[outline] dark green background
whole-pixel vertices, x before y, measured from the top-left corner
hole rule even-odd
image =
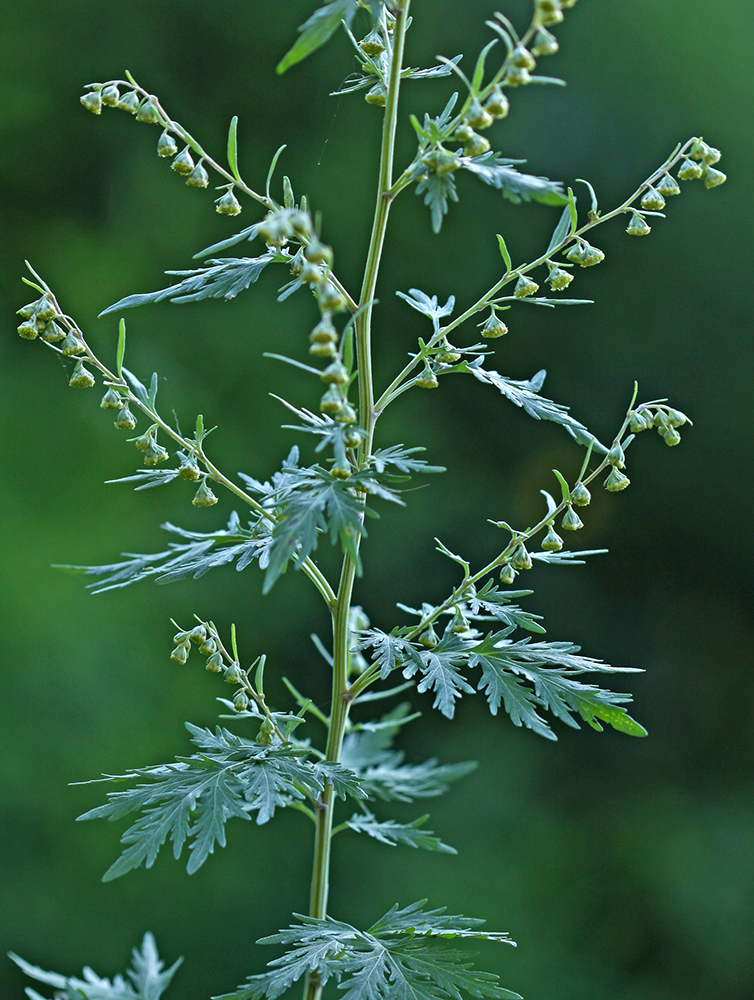
[[[453,858],[341,838],[335,844],[331,909],[340,918],[369,923],[391,905],[425,897],[513,933],[518,950],[486,948],[479,960],[529,1000],[689,1000],[754,996],[754,836],[751,510],[752,6],[748,0],[582,0],[558,32],[563,50],[541,69],[567,77],[569,87],[516,93],[510,118],[490,134],[506,155],[528,157],[531,170],[567,181],[588,176],[608,208],[623,198],[679,141],[700,133],[723,150],[729,185],[713,192],[689,184],[646,240],[630,240],[617,222],[598,233],[606,264],[578,275],[577,292],[597,302],[586,310],[510,313],[511,336],[495,343],[497,368],[517,378],[548,367],[547,391],[604,438],[615,432],[637,378],[642,399],[667,395],[696,421],[673,452],[647,434],[630,449],[630,490],[596,497],[577,542],[611,551],[582,568],[533,570],[527,607],[545,614],[550,638],[578,641],[587,654],[647,669],[628,679],[650,739],[564,730],[555,745],[488,715],[481,697],[465,700],[453,725],[427,710],[404,743],[411,758],[479,759],[481,769],[432,807],[431,827],[462,850]],[[158,131],[111,110],[95,120],[77,104],[82,85],[130,71],[219,156],[230,116],[239,114],[242,171],[259,186],[276,146],[289,142],[281,166],[323,214],[323,237],[335,247],[337,270],[351,289],[358,284],[371,216],[380,115],[358,96],[327,98],[354,65],[343,37],[280,80],[273,69],[314,2],[26,0],[5,9],[0,37],[0,361],[2,376],[2,785],[0,945],[52,969],[117,971],[145,929],[152,928],[166,957],[188,956],[172,995],[193,1000],[229,989],[269,957],[251,943],[306,907],[311,833],[295,813],[261,829],[230,824],[230,845],[190,879],[165,851],[153,869],[105,886],[97,880],[119,850],[117,827],[73,824],[76,815],[100,801],[102,788],[66,788],[69,782],[186,753],[183,719],[212,725],[221,686],[195,662],[183,669],[170,662],[170,616],[187,623],[193,613],[237,624],[245,658],[267,650],[272,667],[323,701],[328,679],[307,635],[327,632],[326,618],[301,577],[290,573],[263,602],[258,572],[218,571],[197,583],[140,587],[92,599],[78,580],[49,570],[51,562],[110,562],[121,550],[152,551],[164,544],[163,519],[191,527],[218,526],[232,506],[197,512],[183,486],[141,493],[102,482],[134,471],[138,458],[90,394],[70,392],[57,357],[16,338],[14,310],[28,298],[18,280],[24,257],[32,261],[107,358],[114,354],[116,323],[96,314],[123,294],[160,287],[164,268],[191,266],[191,254],[236,229],[213,212],[210,193],[189,191],[153,153]],[[367,575],[357,592],[376,625],[388,628],[400,620],[392,605],[441,598],[452,581],[450,565],[433,552],[433,534],[480,565],[499,539],[486,517],[526,524],[542,510],[539,488],[553,489],[552,466],[574,475],[581,453],[558,427],[534,423],[489,390],[458,379],[402,398],[381,424],[380,443],[421,444],[450,471],[373,524],[364,552]],[[319,390],[306,377],[260,357],[266,349],[302,356],[315,309],[305,295],[277,306],[278,270],[233,303],[134,311],[129,318],[129,364],[143,376],[160,371],[163,407],[189,425],[198,411],[219,427],[211,451],[222,468],[268,476],[293,441],[268,390],[313,407]],[[440,239],[434,238],[419,199],[408,192],[396,206],[379,293],[375,364],[382,385],[426,327],[392,292],[414,286],[468,303],[500,273],[494,234],[503,231],[517,261],[540,251],[558,214],[540,206],[512,206],[468,177]],[[493,0],[416,0],[408,51],[414,66],[463,51],[468,64],[487,39]],[[401,158],[410,155],[409,110],[437,112],[450,86],[407,84],[400,131]],[[3,961],[0,993],[21,997],[22,977]],[[523,26],[529,3],[509,0],[504,8]]]

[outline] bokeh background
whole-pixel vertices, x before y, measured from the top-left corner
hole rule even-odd
[[[696,421],[673,452],[647,434],[630,449],[630,490],[595,497],[578,542],[611,550],[585,567],[534,569],[527,606],[545,615],[550,638],[578,641],[587,654],[647,669],[628,679],[650,739],[560,728],[553,744],[487,715],[482,697],[465,699],[453,725],[426,709],[403,742],[411,759],[480,760],[478,772],[431,806],[431,827],[462,850],[455,858],[341,838],[336,841],[331,901],[334,914],[366,925],[391,905],[421,899],[486,918],[518,939],[518,950],[487,948],[479,960],[529,1000],[692,1000],[712,996],[748,1000],[754,993],[754,772],[751,482],[753,137],[751,111],[754,8],[743,0],[582,0],[557,31],[563,48],[542,71],[567,77],[568,87],[518,92],[510,118],[491,133],[500,149],[553,178],[589,177],[607,208],[617,203],[682,140],[699,133],[723,149],[729,184],[713,192],[688,184],[647,240],[630,240],[617,222],[598,233],[606,264],[578,275],[578,292],[597,301],[589,309],[510,313],[511,336],[495,343],[497,368],[517,378],[548,367],[546,390],[604,438],[618,425],[637,378],[642,399],[667,395]],[[154,153],[157,131],[113,110],[93,119],[77,103],[83,84],[132,71],[178,119],[221,156],[229,118],[239,114],[241,170],[259,186],[276,146],[288,142],[281,168],[323,213],[323,234],[349,287],[357,286],[371,217],[380,117],[360,96],[327,98],[354,66],[344,37],[278,80],[273,68],[314,4],[271,0],[120,0],[26,0],[5,9],[0,39],[0,338],[3,478],[0,499],[3,676],[0,739],[0,944],[46,967],[74,973],[86,962],[108,975],[125,966],[130,947],[151,927],[166,958],[188,956],[170,995],[195,1000],[228,990],[270,957],[252,943],[307,906],[311,832],[297,813],[263,828],[229,826],[229,846],[191,878],[164,852],[153,869],[104,886],[98,879],[118,851],[119,828],[73,821],[103,795],[102,786],[67,788],[68,783],[187,753],[183,720],[214,724],[219,682],[196,662],[184,669],[170,662],[170,616],[187,623],[194,612],[238,627],[245,658],[267,650],[271,665],[324,702],[327,674],[308,637],[327,630],[326,618],[300,576],[291,573],[262,601],[259,573],[227,570],[166,588],[146,584],[95,598],[49,564],[112,562],[122,550],[149,552],[164,547],[163,519],[198,528],[222,524],[232,504],[197,512],[182,486],[139,493],[103,482],[134,471],[137,457],[90,394],[70,392],[57,358],[15,336],[23,258],[31,259],[102,352],[113,356],[117,324],[96,314],[124,294],[161,287],[163,269],[189,267],[193,253],[257,218],[251,205],[237,223],[214,214],[210,193],[188,191]],[[433,534],[480,565],[498,540],[486,517],[531,523],[556,466],[573,475],[582,455],[558,426],[534,423],[489,390],[459,379],[443,381],[439,392],[405,395],[380,426],[382,443],[426,444],[429,459],[450,469],[371,526],[359,598],[376,624],[388,628],[400,620],[393,602],[439,598],[452,581],[451,566],[433,551]],[[220,467],[268,476],[295,440],[269,390],[314,407],[319,386],[260,355],[265,349],[302,356],[315,309],[306,295],[276,304],[280,273],[270,273],[235,302],[136,310],[129,317],[129,365],[143,376],[159,371],[163,406],[189,425],[198,411],[218,426],[212,449]],[[557,210],[509,204],[467,177],[439,240],[419,200],[410,192],[397,203],[379,292],[376,373],[383,384],[425,327],[392,293],[414,286],[468,303],[500,273],[494,234],[502,231],[518,260],[548,240]],[[487,39],[492,0],[416,0],[408,57],[415,66],[464,51],[469,63]],[[452,86],[444,82],[406,85],[400,156],[410,156],[409,111],[438,110]],[[0,960],[2,996],[22,996],[22,976]],[[529,0],[505,0],[504,8],[523,28]]]

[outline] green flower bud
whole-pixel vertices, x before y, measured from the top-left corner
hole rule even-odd
[[[445,336],[438,346],[439,350],[435,356],[435,360],[444,364],[453,364],[460,360],[462,356],[448,341]]]
[[[515,87],[528,85],[531,81],[531,77],[528,69],[514,65],[510,65],[506,72],[505,82],[508,86]]]
[[[651,416],[647,411],[641,410],[636,410],[631,413],[629,424],[629,429],[634,435],[652,427],[653,421]]]
[[[153,466],[168,460],[170,456],[167,450],[162,446],[152,440],[147,448],[144,457],[144,464],[147,466]]]
[[[452,172],[458,168],[459,164],[459,160],[453,155],[442,149],[432,149],[422,157],[422,162],[432,170],[436,175],[443,175]]]
[[[541,543],[541,547],[543,551],[547,551],[558,552],[562,550],[564,543],[562,538],[556,533],[552,524],[548,525],[548,531]]]
[[[681,436],[677,430],[673,427],[669,427],[663,435],[663,439],[665,444],[672,447],[680,443]]]
[[[101,97],[103,105],[113,107],[117,106],[120,98],[120,94],[117,85],[111,84],[101,90]]]
[[[199,646],[199,652],[201,655],[208,656],[215,654],[217,651],[217,646],[215,641],[211,636],[207,636],[201,643]]]
[[[565,289],[573,280],[573,275],[567,271],[555,265],[549,264],[549,274],[547,280],[552,290],[557,291]]]
[[[328,266],[332,264],[333,255],[332,248],[320,242],[318,239],[314,238],[304,250],[304,255],[308,261],[317,264],[322,264]]]
[[[320,374],[322,381],[331,385],[342,385],[348,382],[349,375],[347,370],[341,361],[337,359]]]
[[[583,483],[579,483],[571,493],[571,497],[574,503],[579,506],[587,506],[591,500],[591,495],[589,490]]]
[[[344,435],[344,439],[345,443],[348,448],[354,448],[358,447],[362,440],[362,436],[357,429],[353,428],[352,429],[348,429]]]
[[[333,358],[337,356],[337,348],[335,343],[331,342],[314,342],[309,348],[309,354],[315,357],[324,359],[329,358]]]
[[[137,449],[142,452],[146,452],[153,440],[153,431],[151,427],[150,429],[135,440],[134,443]]]
[[[607,458],[611,465],[615,467],[616,466],[621,469],[625,467],[625,458],[623,450],[619,443],[615,443],[608,453]]]
[[[514,570],[530,570],[533,564],[531,557],[524,544],[520,543],[514,552],[511,558],[510,563]]]
[[[458,141],[464,144],[468,143],[475,134],[473,129],[466,123],[462,122],[457,128],[454,134],[454,138]]]
[[[702,178],[703,172],[702,165],[687,158],[682,162],[677,174],[678,179],[685,181]]]
[[[464,154],[471,157],[482,155],[490,150],[491,147],[489,141],[476,133],[473,133],[464,147]]]
[[[438,387],[439,383],[435,374],[428,362],[425,362],[424,371],[415,379],[414,384],[418,387],[425,389],[434,389]]]
[[[31,340],[35,339],[38,335],[37,324],[33,319],[26,319],[17,328],[19,336],[24,339]]]
[[[159,138],[157,146],[157,155],[162,158],[172,157],[176,155],[178,151],[177,145],[173,136],[166,131],[164,131]]]
[[[91,387],[95,384],[95,380],[91,373],[84,366],[83,360],[77,361],[72,374],[69,380],[69,386],[74,387]]]
[[[187,175],[186,182],[187,186],[202,189],[207,188],[209,183],[209,175],[201,162]]]
[[[667,420],[670,427],[675,428],[683,425],[688,422],[688,418],[681,411],[671,408],[669,408],[667,412]]]
[[[516,576],[516,572],[511,564],[504,564],[501,569],[499,576],[500,582],[505,585],[509,585],[513,583]]]
[[[723,172],[718,170],[711,166],[707,166],[704,178],[704,184],[707,189],[711,189],[721,185],[727,180],[727,175]]]
[[[191,174],[195,166],[189,146],[186,146],[183,151],[174,158],[171,164],[171,168],[178,173],[182,175],[187,175]]]
[[[249,703],[249,699],[245,692],[240,691],[235,694],[233,702],[234,709],[239,712],[243,712],[247,710]]]
[[[46,293],[37,301],[35,313],[36,318],[42,322],[46,322],[58,315],[58,311],[53,299]]]
[[[290,266],[290,271],[293,277],[295,278],[299,278],[305,263],[305,259],[303,255],[303,249],[300,247],[295,256],[291,259]]]
[[[201,473],[195,457],[192,455],[188,455],[183,460],[179,468],[178,473],[179,477],[186,481],[198,481],[201,477]]]
[[[650,186],[644,195],[641,200],[641,207],[648,211],[662,211],[665,207],[666,203],[665,199],[659,191],[655,188]]]
[[[122,406],[118,413],[114,422],[114,425],[117,429],[132,430],[136,427],[136,420],[130,411],[127,400]]]
[[[626,488],[630,483],[629,478],[616,467],[613,467],[604,482],[605,489],[612,492],[620,491]]]
[[[120,410],[123,402],[118,392],[113,387],[109,387],[103,397],[100,403],[100,407],[104,409],[116,409]]]
[[[322,397],[320,401],[320,410],[325,413],[333,414],[339,411],[345,401],[343,396],[342,391],[338,385],[332,384]]]
[[[372,30],[367,36],[359,41],[358,46],[367,56],[374,57],[379,55],[385,51],[385,45],[381,35],[377,30]]]
[[[192,501],[192,505],[199,507],[210,507],[218,502],[217,498],[207,484],[207,479],[203,480]]]
[[[667,416],[662,410],[657,410],[654,415],[653,420],[653,426],[662,434],[670,428],[670,424]]]
[[[454,611],[454,616],[451,625],[451,630],[456,634],[462,634],[469,631],[471,626],[460,608],[456,607]]]
[[[176,646],[171,653],[171,659],[180,664],[186,664],[190,650],[190,645],[187,641],[186,643],[182,643]]]
[[[255,740],[257,744],[264,745],[270,745],[273,743],[274,733],[274,729],[273,725],[269,719],[265,718],[261,725]]]
[[[439,641],[439,638],[432,624],[431,623],[417,639],[418,643],[427,649],[431,649],[438,645]]]
[[[356,412],[349,402],[345,402],[341,408],[334,415],[334,419],[338,422],[344,424],[352,424],[356,422],[357,418]]]
[[[184,630],[177,632],[173,637],[174,644],[179,645],[188,642],[188,632]]]
[[[386,95],[385,90],[382,84],[378,83],[371,87],[367,92],[365,96],[365,101],[369,104],[374,106],[383,107],[386,105]]]
[[[478,100],[474,99],[465,114],[464,119],[469,126],[473,129],[483,130],[491,126],[494,119],[490,112],[484,108]]]
[[[208,656],[205,667],[208,671],[218,673],[223,671],[223,663],[221,654],[218,651]]]
[[[556,38],[548,31],[544,27],[540,27],[535,36],[531,49],[532,54],[537,57],[555,54],[559,49],[559,44]]]
[[[88,110],[97,115],[101,115],[102,105],[102,98],[100,90],[90,91],[80,97],[80,103]]]
[[[533,70],[536,66],[536,62],[530,51],[525,48],[522,44],[518,44],[511,54],[510,58],[513,65],[519,68],[523,68],[527,70]]]
[[[311,332],[309,336],[310,343],[337,343],[338,339],[338,333],[330,318],[329,314],[325,314]]]
[[[344,464],[336,460],[330,470],[330,475],[334,478],[342,480],[349,478],[352,470],[348,463]]]
[[[237,685],[243,682],[243,678],[238,668],[235,664],[231,664],[225,671],[224,679],[227,684]]]
[[[117,108],[128,112],[135,115],[138,110],[141,102],[140,97],[136,91],[130,91],[120,98],[117,103]]]
[[[532,278],[527,275],[520,275],[514,289],[514,296],[517,298],[526,298],[538,292],[539,286]]]
[[[498,316],[493,307],[489,317],[484,323],[480,325],[482,338],[493,339],[501,337],[508,333],[508,328]]]
[[[646,236],[651,232],[651,228],[643,217],[635,211],[633,213],[626,231],[629,235],[636,236]]]
[[[30,319],[35,316],[38,306],[42,299],[38,299],[19,308],[15,313],[25,320]]]
[[[220,214],[231,216],[235,216],[241,213],[242,208],[231,187],[220,198],[216,199],[216,212]]]
[[[150,96],[140,107],[136,115],[136,120],[140,122],[154,124],[162,124],[163,120],[154,97]]]
[[[569,251],[566,255],[567,259],[572,263],[576,263],[583,267],[589,267],[601,263],[605,257],[604,252],[599,249],[592,246],[587,242],[583,240],[579,240]]]
[[[485,103],[484,108],[494,119],[502,119],[508,116],[510,108],[509,100],[500,87],[496,86],[493,90]]]
[[[77,338],[73,333],[68,333],[60,345],[61,353],[65,356],[72,356],[80,354],[84,352],[85,348],[81,340]]]
[[[324,281],[319,286],[317,290],[317,296],[320,308],[323,312],[340,312],[346,309],[346,302],[340,291],[329,281]]]
[[[560,6],[564,9],[571,8],[575,6],[577,0],[560,0]]]
[[[561,525],[564,530],[573,531],[581,529],[583,527],[583,523],[573,507],[569,505],[562,518]]]
[[[206,628],[203,624],[199,624],[190,631],[188,635],[189,640],[201,645],[206,640],[207,634]]]
[[[536,5],[535,10],[538,23],[544,26],[550,26],[562,22],[564,18],[562,11],[562,3],[558,0],[536,0]]]
[[[667,198],[681,193],[681,189],[676,180],[669,173],[665,173],[656,186],[656,190]]]
[[[722,155],[720,150],[710,146],[706,146],[706,150],[703,159],[707,165],[712,165],[720,161]]]
[[[54,319],[49,321],[41,332],[41,336],[44,341],[50,343],[58,342],[65,339],[66,335],[66,332]]]
[[[306,261],[301,270],[299,276],[300,280],[309,285],[316,285],[320,283],[324,280],[324,273],[321,267]]]

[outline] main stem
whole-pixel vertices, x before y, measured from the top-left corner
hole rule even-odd
[[[403,0],[402,8],[395,11],[395,23],[382,138],[377,202],[359,304],[361,311],[355,320],[355,333],[358,380],[360,427],[366,432],[358,453],[362,467],[371,455],[375,420],[371,349],[371,329],[374,297],[390,209],[398,106],[408,12],[411,0]],[[348,689],[348,673],[350,638],[348,621],[356,570],[354,559],[345,553],[333,616],[333,680],[330,720],[326,750],[326,760],[337,763],[340,759],[352,696]],[[317,804],[317,812],[309,915],[323,920],[327,912],[334,794],[332,785],[327,784]],[[323,987],[317,974],[309,974],[304,991],[304,1000],[319,1000]]]

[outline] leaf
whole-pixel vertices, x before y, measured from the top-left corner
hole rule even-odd
[[[571,233],[575,232],[578,227],[578,214],[576,206],[576,199],[570,186],[568,189],[568,202],[571,224]]]
[[[545,255],[548,256],[566,240],[570,234],[572,229],[571,213],[570,204],[564,208],[559,221],[553,233]]]
[[[511,604],[511,592],[507,593],[499,590],[490,580],[477,594],[467,600],[471,618],[478,618],[490,616],[510,626],[523,628],[536,633],[544,634],[546,630],[538,622],[542,616],[523,611],[517,605]],[[522,592],[513,592],[516,596]]]
[[[554,206],[568,204],[568,199],[562,189],[560,182],[553,182],[546,178],[520,173],[507,161],[501,161],[500,154],[492,151],[477,157],[459,157],[460,167],[476,175],[484,182],[502,191],[504,197],[516,204],[532,200],[545,204]]]
[[[224,250],[246,240],[250,242],[256,238],[259,224],[253,224],[238,233],[215,244],[195,254],[193,259],[199,259],[210,256],[218,251]]]
[[[424,195],[424,204],[430,208],[433,232],[437,234],[441,231],[443,220],[448,211],[450,201],[458,203],[458,196],[455,181],[452,173],[440,174],[430,173],[417,184],[416,195]]]
[[[426,448],[420,447],[406,448],[400,444],[384,448],[374,450],[371,458],[371,462],[377,473],[381,474],[391,467],[395,468],[400,472],[407,475],[413,472],[428,474],[445,472],[446,468],[427,464],[424,460],[412,457],[417,453],[424,452]]]
[[[209,261],[211,266],[190,270],[164,272],[170,275],[182,276],[182,280],[164,289],[150,293],[139,293],[127,296],[101,312],[101,316],[123,309],[169,300],[176,303],[193,302],[208,298],[223,298],[227,301],[235,297],[257,280],[266,266],[273,262],[282,262],[285,258],[277,252],[271,251],[258,258],[228,258]]]
[[[418,670],[423,676],[417,687],[419,694],[429,690],[435,693],[433,708],[437,708],[449,719],[453,718],[456,701],[465,693],[475,693],[473,689],[461,674],[460,669],[465,663],[469,642],[453,632],[449,625],[439,643],[431,649],[419,652],[420,664],[412,660],[404,667],[403,676],[410,679]]]
[[[497,43],[497,39],[492,39],[482,50],[478,58],[472,78],[472,86],[474,94],[478,94],[481,88],[483,83],[486,58],[489,52]]]
[[[233,116],[229,127],[227,148],[228,162],[232,173],[236,180],[241,182],[237,164],[237,136],[238,116]]]
[[[150,932],[144,935],[141,950],[134,948],[132,954],[132,968],[125,973],[133,985],[128,984],[124,976],[116,975],[112,981],[98,976],[89,968],[83,969],[83,979],[47,972],[26,962],[11,952],[10,957],[26,975],[35,980],[60,990],[65,989],[65,994],[54,994],[74,1000],[84,997],[88,1000],[159,1000],[167,989],[183,959],[179,959],[168,969],[163,971],[165,965],[159,958],[154,938]],[[31,997],[40,997],[35,991],[27,988],[27,994]]]
[[[391,672],[408,663],[413,663],[418,667],[422,666],[418,649],[409,641],[402,638],[395,629],[390,635],[378,629],[374,628],[361,632],[362,638],[354,648],[354,652],[369,649],[375,650],[371,661],[380,666],[380,676],[383,680],[387,678]]]
[[[358,833],[363,833],[389,846],[400,844],[432,851],[456,854],[456,850],[445,844],[438,838],[433,835],[431,831],[420,829],[429,816],[421,817],[409,824],[400,824],[393,820],[379,821],[371,813],[367,812],[362,814],[356,814],[346,821],[348,828]]]
[[[118,378],[122,378],[122,369],[125,352],[126,340],[126,327],[125,320],[121,318],[119,322],[119,333],[116,358],[116,370]]]
[[[407,294],[397,290],[396,294],[416,310],[431,319],[436,334],[440,329],[440,319],[451,316],[455,306],[455,296],[450,296],[444,306],[440,306],[437,296],[430,296],[418,289],[411,288]]]
[[[301,61],[328,41],[343,20],[349,27],[358,8],[357,0],[335,0],[318,9],[299,29],[300,36],[278,65],[276,71],[280,75],[292,66]]]
[[[136,492],[142,490],[168,484],[179,476],[179,471],[176,469],[142,469],[132,476],[122,477],[118,479],[104,481],[108,484],[126,482],[138,482],[142,484],[135,487]]]
[[[501,255],[506,265],[506,274],[510,273],[512,265],[510,254],[505,241],[502,235],[498,234],[497,235],[498,242]]]

